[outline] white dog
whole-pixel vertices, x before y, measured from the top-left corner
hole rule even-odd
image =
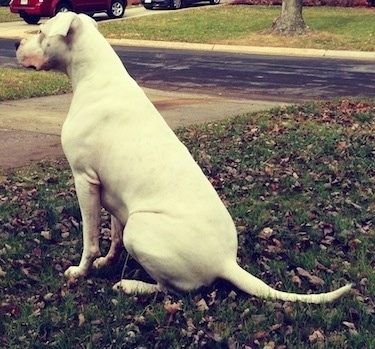
[[[139,86],[129,75],[117,55],[97,29],[93,20],[87,16],[61,12],[41,26],[39,34],[16,45],[18,61],[24,66],[44,70],[55,69],[64,72],[70,77],[74,93],[70,109],[62,129],[62,145],[73,172],[83,223],[83,251],[80,264],[67,269],[65,275],[70,278],[76,278],[87,274],[91,265],[98,267],[108,265],[115,260],[122,248],[121,240],[132,257],[136,259],[156,282],[156,285],[134,280],[121,280],[113,287],[128,293],[148,293],[168,289],[191,290],[210,284],[218,277],[227,280],[246,293],[266,298],[317,303],[332,301],[350,291],[351,285],[347,285],[335,291],[313,295],[300,295],[275,290],[240,267],[236,262],[237,246],[237,233],[231,217],[215,191],[184,145],[180,142]],[[112,242],[108,255],[100,258],[98,234],[101,205],[112,214]]]

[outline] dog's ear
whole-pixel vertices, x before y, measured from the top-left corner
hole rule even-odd
[[[60,12],[54,17],[49,20],[41,26],[41,31],[45,36],[50,37],[58,35],[67,36],[70,29],[74,21],[78,19],[78,15],[73,12]]]
[[[90,23],[92,25],[96,28],[98,28],[98,24],[97,23],[92,17],[87,15],[83,13],[79,13],[81,14],[78,14],[78,17],[84,22]]]

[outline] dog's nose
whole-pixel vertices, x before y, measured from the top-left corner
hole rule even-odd
[[[15,45],[16,51],[18,49],[21,43],[22,42],[18,41],[15,43]]]

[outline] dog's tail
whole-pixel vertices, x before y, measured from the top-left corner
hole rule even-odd
[[[350,291],[352,285],[348,284],[332,292],[316,294],[299,294],[291,293],[275,290],[259,279],[244,270],[235,262],[229,262],[226,266],[222,278],[230,282],[239,289],[251,295],[267,299],[278,299],[286,301],[299,301],[307,303],[322,303],[331,302],[342,296]]]

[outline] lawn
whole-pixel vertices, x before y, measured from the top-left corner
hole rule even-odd
[[[308,36],[296,37],[282,37],[275,35],[265,35],[261,32],[270,27],[273,21],[280,14],[280,7],[274,6],[261,7],[263,6],[229,5],[228,6],[204,7],[182,11],[177,11],[172,14],[168,13],[151,16],[132,18],[122,21],[100,23],[99,28],[106,37],[152,40],[241,45],[280,47],[288,47],[371,51],[375,51],[375,38],[373,28],[375,17],[375,9],[365,8],[309,7],[304,8],[304,17],[307,25],[316,32]]]
[[[120,21],[108,21],[99,23],[99,28],[104,35],[111,38],[120,38],[149,40],[242,45],[328,49],[375,51],[375,39],[373,27],[375,16],[374,8],[308,7],[304,8],[304,18],[308,26],[316,31],[310,35],[301,37],[284,37],[263,34],[262,31],[270,27],[273,21],[280,14],[280,7],[274,6],[225,5],[227,6],[206,6],[167,13],[156,10],[157,15],[130,18]],[[10,14],[8,8],[0,8],[0,22],[19,20],[19,15]]]
[[[238,260],[244,268],[276,288],[299,293],[330,291],[349,282],[355,283],[352,292],[333,304],[318,305],[262,300],[242,293],[229,284],[220,280],[210,287],[187,294],[160,294],[156,296],[128,296],[114,293],[110,287],[122,276],[148,279],[138,264],[124,253],[113,269],[92,271],[89,277],[70,283],[62,275],[68,266],[78,263],[82,246],[81,219],[70,169],[65,159],[45,161],[23,168],[1,173],[0,186],[0,348],[21,349],[63,348],[70,349],[93,348],[103,349],[126,348],[215,348],[288,349],[292,348],[366,349],[375,348],[375,194],[374,190],[375,178],[375,99],[323,101],[290,106],[236,117],[227,121],[188,127],[177,131],[178,136],[187,146],[227,206],[237,226],[239,243]],[[68,80],[60,74],[0,68],[0,100],[66,92],[70,90]],[[100,242],[103,254],[109,249],[109,214],[102,210]],[[130,24],[134,39],[141,22],[137,19],[120,22]],[[166,38],[164,13],[150,18],[159,18],[161,37]],[[223,7],[198,9],[197,18],[203,10],[213,15]],[[190,11],[181,11],[173,14],[177,23]],[[111,26],[123,37],[125,29],[112,22]],[[375,13],[367,9],[352,9],[363,13]],[[100,24],[101,31],[108,31],[107,24]],[[176,40],[180,40],[187,32],[181,32]],[[211,20],[199,29],[205,31]],[[229,23],[228,28],[244,25]],[[252,29],[258,32],[262,27]]]
[[[19,21],[20,21],[20,17],[18,14],[14,14],[10,12],[9,7],[8,7],[2,6],[4,7],[0,7],[0,23],[6,22]]]
[[[344,101],[311,103],[242,116],[223,122],[185,128],[178,131],[178,136],[188,147],[228,207],[238,228],[239,248],[238,258],[242,266],[276,288],[296,292],[325,292],[352,281],[355,285],[352,292],[332,305],[315,305],[263,300],[243,294],[229,284],[219,281],[211,287],[190,294],[128,297],[114,293],[110,288],[121,276],[147,278],[141,268],[130,258],[125,269],[125,253],[113,269],[94,271],[86,278],[74,283],[65,281],[63,273],[67,267],[78,262],[82,246],[80,216],[70,171],[65,160],[47,161],[5,174],[0,187],[0,238],[0,346],[7,349],[36,348],[308,348],[375,348],[375,312],[375,250],[374,149],[375,101]],[[109,247],[109,216],[103,210],[100,237],[103,254]]]
[[[36,72],[32,70],[7,68],[5,67],[0,67],[0,101],[33,97],[37,97],[71,92],[71,88],[69,80],[65,74],[54,72]]]

